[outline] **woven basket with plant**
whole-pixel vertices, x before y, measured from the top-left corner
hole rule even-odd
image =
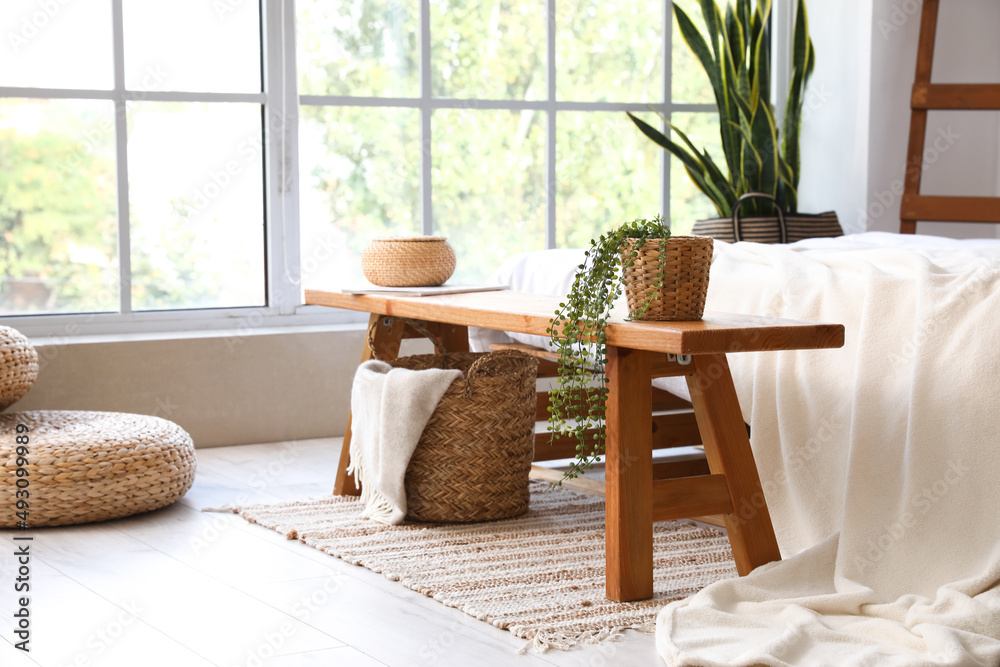
[[[592,241],[584,262],[580,264],[569,293],[560,305],[547,330],[558,355],[558,375],[556,387],[550,392],[548,431],[577,440],[577,458],[564,478],[574,478],[592,466],[604,452],[606,387],[604,372],[606,360],[606,328],[616,301],[625,293],[630,320],[697,320],[702,318],[708,285],[713,243],[710,237],[672,237],[661,216],[650,219],[638,219],[624,224]]]
[[[711,238],[696,236],[672,236],[664,239],[627,239],[621,254],[625,295],[631,319],[669,321],[700,320],[704,311],[714,242]]]

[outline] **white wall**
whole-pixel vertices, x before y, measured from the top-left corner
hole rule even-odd
[[[817,55],[816,67],[808,89],[804,106],[801,138],[802,174],[799,190],[799,210],[809,212],[836,210],[846,232],[862,231],[856,220],[867,205],[869,123],[871,22],[872,0],[810,0],[808,4],[810,29]]]
[[[811,88],[821,94],[826,91],[831,99],[819,107],[803,128],[803,171],[800,208],[811,212],[836,208],[846,232],[872,230],[896,232],[899,228],[899,207],[904,174],[910,119],[909,100],[914,77],[921,4],[918,0],[810,0],[810,26],[817,49],[817,67]],[[1000,115],[995,112],[930,112],[921,193],[990,196],[1000,194]],[[1000,4],[994,0],[941,0],[933,76],[933,82],[1000,82],[1000,41],[994,36],[1000,21]],[[997,235],[997,225],[919,223],[917,232],[955,237],[987,237]]]
[[[33,341],[39,353],[41,370],[32,391],[9,410],[95,410],[150,414],[170,419],[189,431],[197,447],[288,441],[342,435],[346,424],[353,375],[359,361],[365,334],[363,327],[344,327],[330,331],[279,333],[261,331],[237,336],[215,335],[173,339],[107,341],[80,339],[72,342],[46,343],[43,338]],[[426,341],[405,341],[405,355],[430,351]]]

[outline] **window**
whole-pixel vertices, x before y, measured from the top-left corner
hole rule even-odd
[[[460,0],[297,0],[297,54],[300,101],[300,168],[304,280],[328,285],[360,279],[359,253],[372,237],[389,234],[427,234],[447,236],[459,256],[456,281],[481,281],[511,253],[555,247],[580,247],[610,225],[662,211],[672,215],[680,232],[712,212],[679,168],[672,169],[663,151],[641,136],[623,111],[649,112],[651,107],[670,115],[708,145],[717,144],[717,121],[708,81],[677,35],[663,29],[672,22],[664,4],[639,0],[611,3],[594,0],[500,0],[490,3]],[[308,262],[310,248],[334,246],[341,250],[335,263]]]
[[[0,228],[3,238],[0,314],[110,313],[259,306],[266,304],[261,61],[260,10],[252,1],[218,12],[218,5],[197,0],[150,3],[142,0],[6,1],[1,14],[6,41],[0,52]]]
[[[456,280],[480,281],[512,253],[551,247],[580,247],[607,226],[641,215],[669,213],[677,233],[713,212],[677,165],[633,127],[623,112],[662,111],[710,148],[718,142],[716,115],[706,79],[678,35],[667,5],[638,0],[499,0],[488,4],[469,0],[186,0],[159,4],[134,0],[7,0],[0,11],[0,144],[0,317],[32,335],[168,330],[340,322],[343,315],[301,306],[301,285],[340,285],[360,278],[359,253],[371,237],[389,234],[446,235],[460,255]]]

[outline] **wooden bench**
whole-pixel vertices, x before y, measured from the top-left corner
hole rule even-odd
[[[781,559],[726,357],[728,353],[841,347],[844,340],[844,326],[741,315],[709,313],[699,322],[611,322],[607,329],[609,395],[606,414],[605,496],[606,500],[606,595],[614,601],[633,601],[653,597],[652,522],[705,515],[722,515],[739,573],[743,576],[759,565]],[[559,300],[555,297],[507,291],[422,297],[395,297],[383,295],[353,295],[306,289],[305,303],[371,313],[372,342],[380,358],[396,358],[403,336],[420,335],[406,326],[406,319],[417,320],[439,339],[444,351],[468,350],[468,325],[544,336]],[[670,419],[653,418],[653,377],[685,376],[690,392],[694,416],[706,456],[708,471],[692,466],[690,475],[674,476],[676,471],[660,470],[666,477],[655,477],[652,455],[655,443],[690,440],[689,434],[670,436],[671,427],[684,427]],[[536,437],[536,461],[573,457],[576,445],[543,434]],[[334,492],[344,494],[359,492],[346,474],[350,435],[349,421]],[[373,358],[367,345],[361,361]],[[538,415],[545,418],[541,400]]]

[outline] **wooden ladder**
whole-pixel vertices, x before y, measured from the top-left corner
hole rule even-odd
[[[900,233],[915,234],[917,221],[1000,223],[1000,197],[931,196],[920,194],[928,112],[932,110],[1000,110],[1000,84],[931,84],[931,77],[939,4],[939,0],[924,0],[917,53],[916,71],[911,100],[912,111],[905,178],[900,213]]]

